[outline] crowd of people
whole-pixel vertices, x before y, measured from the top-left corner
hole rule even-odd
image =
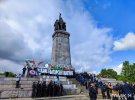
[[[135,84],[131,84],[127,81],[124,83],[122,83],[112,84],[108,82],[109,83],[104,83],[104,82],[97,78],[95,74],[81,73],[77,74],[76,72],[75,76],[76,80],[80,83],[81,86],[85,86],[89,91],[90,100],[96,100],[99,92],[99,90],[101,90],[102,98],[104,99],[121,100],[135,100]],[[45,81],[41,81],[33,82],[32,89],[32,96],[33,98],[38,97],[48,97],[61,96],[65,95],[65,91],[64,91],[62,83],[59,81],[59,77],[57,74],[56,77],[57,80],[53,81],[51,80],[49,83]],[[17,77],[16,86],[16,88],[18,88],[21,86],[19,85],[21,78],[19,74]]]
[[[87,90],[88,88],[89,92],[89,95],[91,100],[96,100],[97,99],[98,89],[99,83],[97,79],[96,80],[96,75],[94,74],[90,74],[90,75],[86,73],[78,73],[80,74],[75,74],[76,81],[77,80],[80,84],[81,86],[85,86]]]
[[[46,82],[46,81],[41,82],[43,81],[33,82],[32,89],[32,96],[33,98],[38,97],[49,97],[60,96],[64,95],[64,93],[63,95],[64,91],[62,83],[58,83],[54,82],[51,80],[48,85]]]
[[[128,100],[134,100],[135,98],[134,99],[135,93],[135,85],[134,84],[130,84],[127,80],[124,84],[120,84],[118,82],[117,84],[113,86],[113,85],[109,87],[109,86],[107,87],[111,90],[112,98],[114,100],[119,100],[117,99],[123,100],[127,99]]]
[[[121,84],[120,83],[114,84],[113,85],[110,83],[101,83],[104,84],[100,87],[101,89],[101,91],[103,99],[107,99],[105,98],[111,99],[112,97],[112,100],[134,100],[135,98],[134,99],[135,93],[135,85],[134,84],[130,84],[127,80],[125,83]]]
[[[85,86],[89,91],[90,100],[96,100],[97,98],[98,93],[99,91],[97,90],[101,90],[103,100],[104,99],[120,100],[135,100],[134,95],[135,97],[135,84],[130,84],[130,83],[126,81],[126,82],[122,84],[118,83],[117,84],[105,83],[98,79],[96,77],[94,74],[90,74],[90,75],[86,73],[82,73],[80,74],[76,74],[75,76],[76,80],[80,83],[81,86]]]

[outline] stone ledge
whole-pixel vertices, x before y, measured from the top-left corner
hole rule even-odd
[[[0,85],[0,90],[6,90],[13,89],[17,86],[15,85]],[[67,85],[63,85],[64,89],[76,89],[76,85],[74,84],[71,84]],[[32,84],[30,85],[26,85],[28,84],[24,85],[21,85],[20,88],[25,88],[23,89],[32,88]]]
[[[34,98],[34,100],[87,100],[88,99],[89,100],[89,98],[88,98],[84,95],[67,95],[67,96],[53,97],[39,98]]]
[[[19,98],[17,97],[22,98],[31,97],[32,91],[32,89],[19,89],[13,88],[15,89],[4,90],[0,91],[0,99],[3,98]],[[80,92],[80,90],[76,88],[77,89],[64,89],[64,90],[67,96],[68,95],[73,95],[81,93]]]
[[[32,91],[32,88],[2,88],[1,87],[0,92],[3,91],[19,91],[17,90],[26,91]]]
[[[0,81],[0,85],[8,85],[13,84],[11,85],[16,85],[16,81],[12,80],[8,81]],[[27,84],[30,85],[35,81],[26,81],[22,80],[21,79],[20,84],[25,85]],[[67,80],[68,81],[62,81],[64,80],[60,81],[63,83],[61,84],[67,85],[72,84],[72,82]],[[50,80],[46,81],[47,85],[50,81],[48,81]],[[36,82],[37,82],[37,81],[36,80]]]
[[[49,97],[35,98],[16,98],[2,99],[3,100],[89,100],[89,98],[84,95],[69,95],[65,96],[53,97]]]

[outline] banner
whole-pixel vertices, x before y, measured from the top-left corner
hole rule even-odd
[[[33,60],[26,60],[26,62],[25,60],[26,64],[23,69],[24,69],[22,75],[24,76],[28,76],[26,75],[30,76],[28,75],[33,76],[44,74],[51,74],[64,75],[68,76],[69,75],[73,75],[73,71],[74,69],[69,66],[62,64],[56,65],[58,66],[53,66],[50,64],[45,64],[45,62],[44,61],[40,61],[40,62],[36,64],[37,63]]]
[[[38,67],[38,72],[41,73],[48,74],[52,74],[65,75],[73,75],[73,70],[68,70],[70,69],[66,70],[63,70],[66,68],[56,67],[47,68],[45,67]]]

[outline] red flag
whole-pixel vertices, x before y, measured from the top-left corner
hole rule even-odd
[[[46,62],[42,61],[38,63],[38,67],[40,64],[44,64]]]
[[[52,67],[52,65],[50,64],[48,64],[48,67]]]

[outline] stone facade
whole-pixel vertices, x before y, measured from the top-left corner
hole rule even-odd
[[[58,21],[57,19],[54,25],[55,29],[53,30],[55,31],[52,36],[53,40],[52,56],[51,61],[52,65],[55,66],[60,65],[58,64],[66,65],[71,67],[71,63],[70,48],[70,39],[69,41],[70,34],[66,31],[66,27],[65,23],[61,17],[61,14]]]

